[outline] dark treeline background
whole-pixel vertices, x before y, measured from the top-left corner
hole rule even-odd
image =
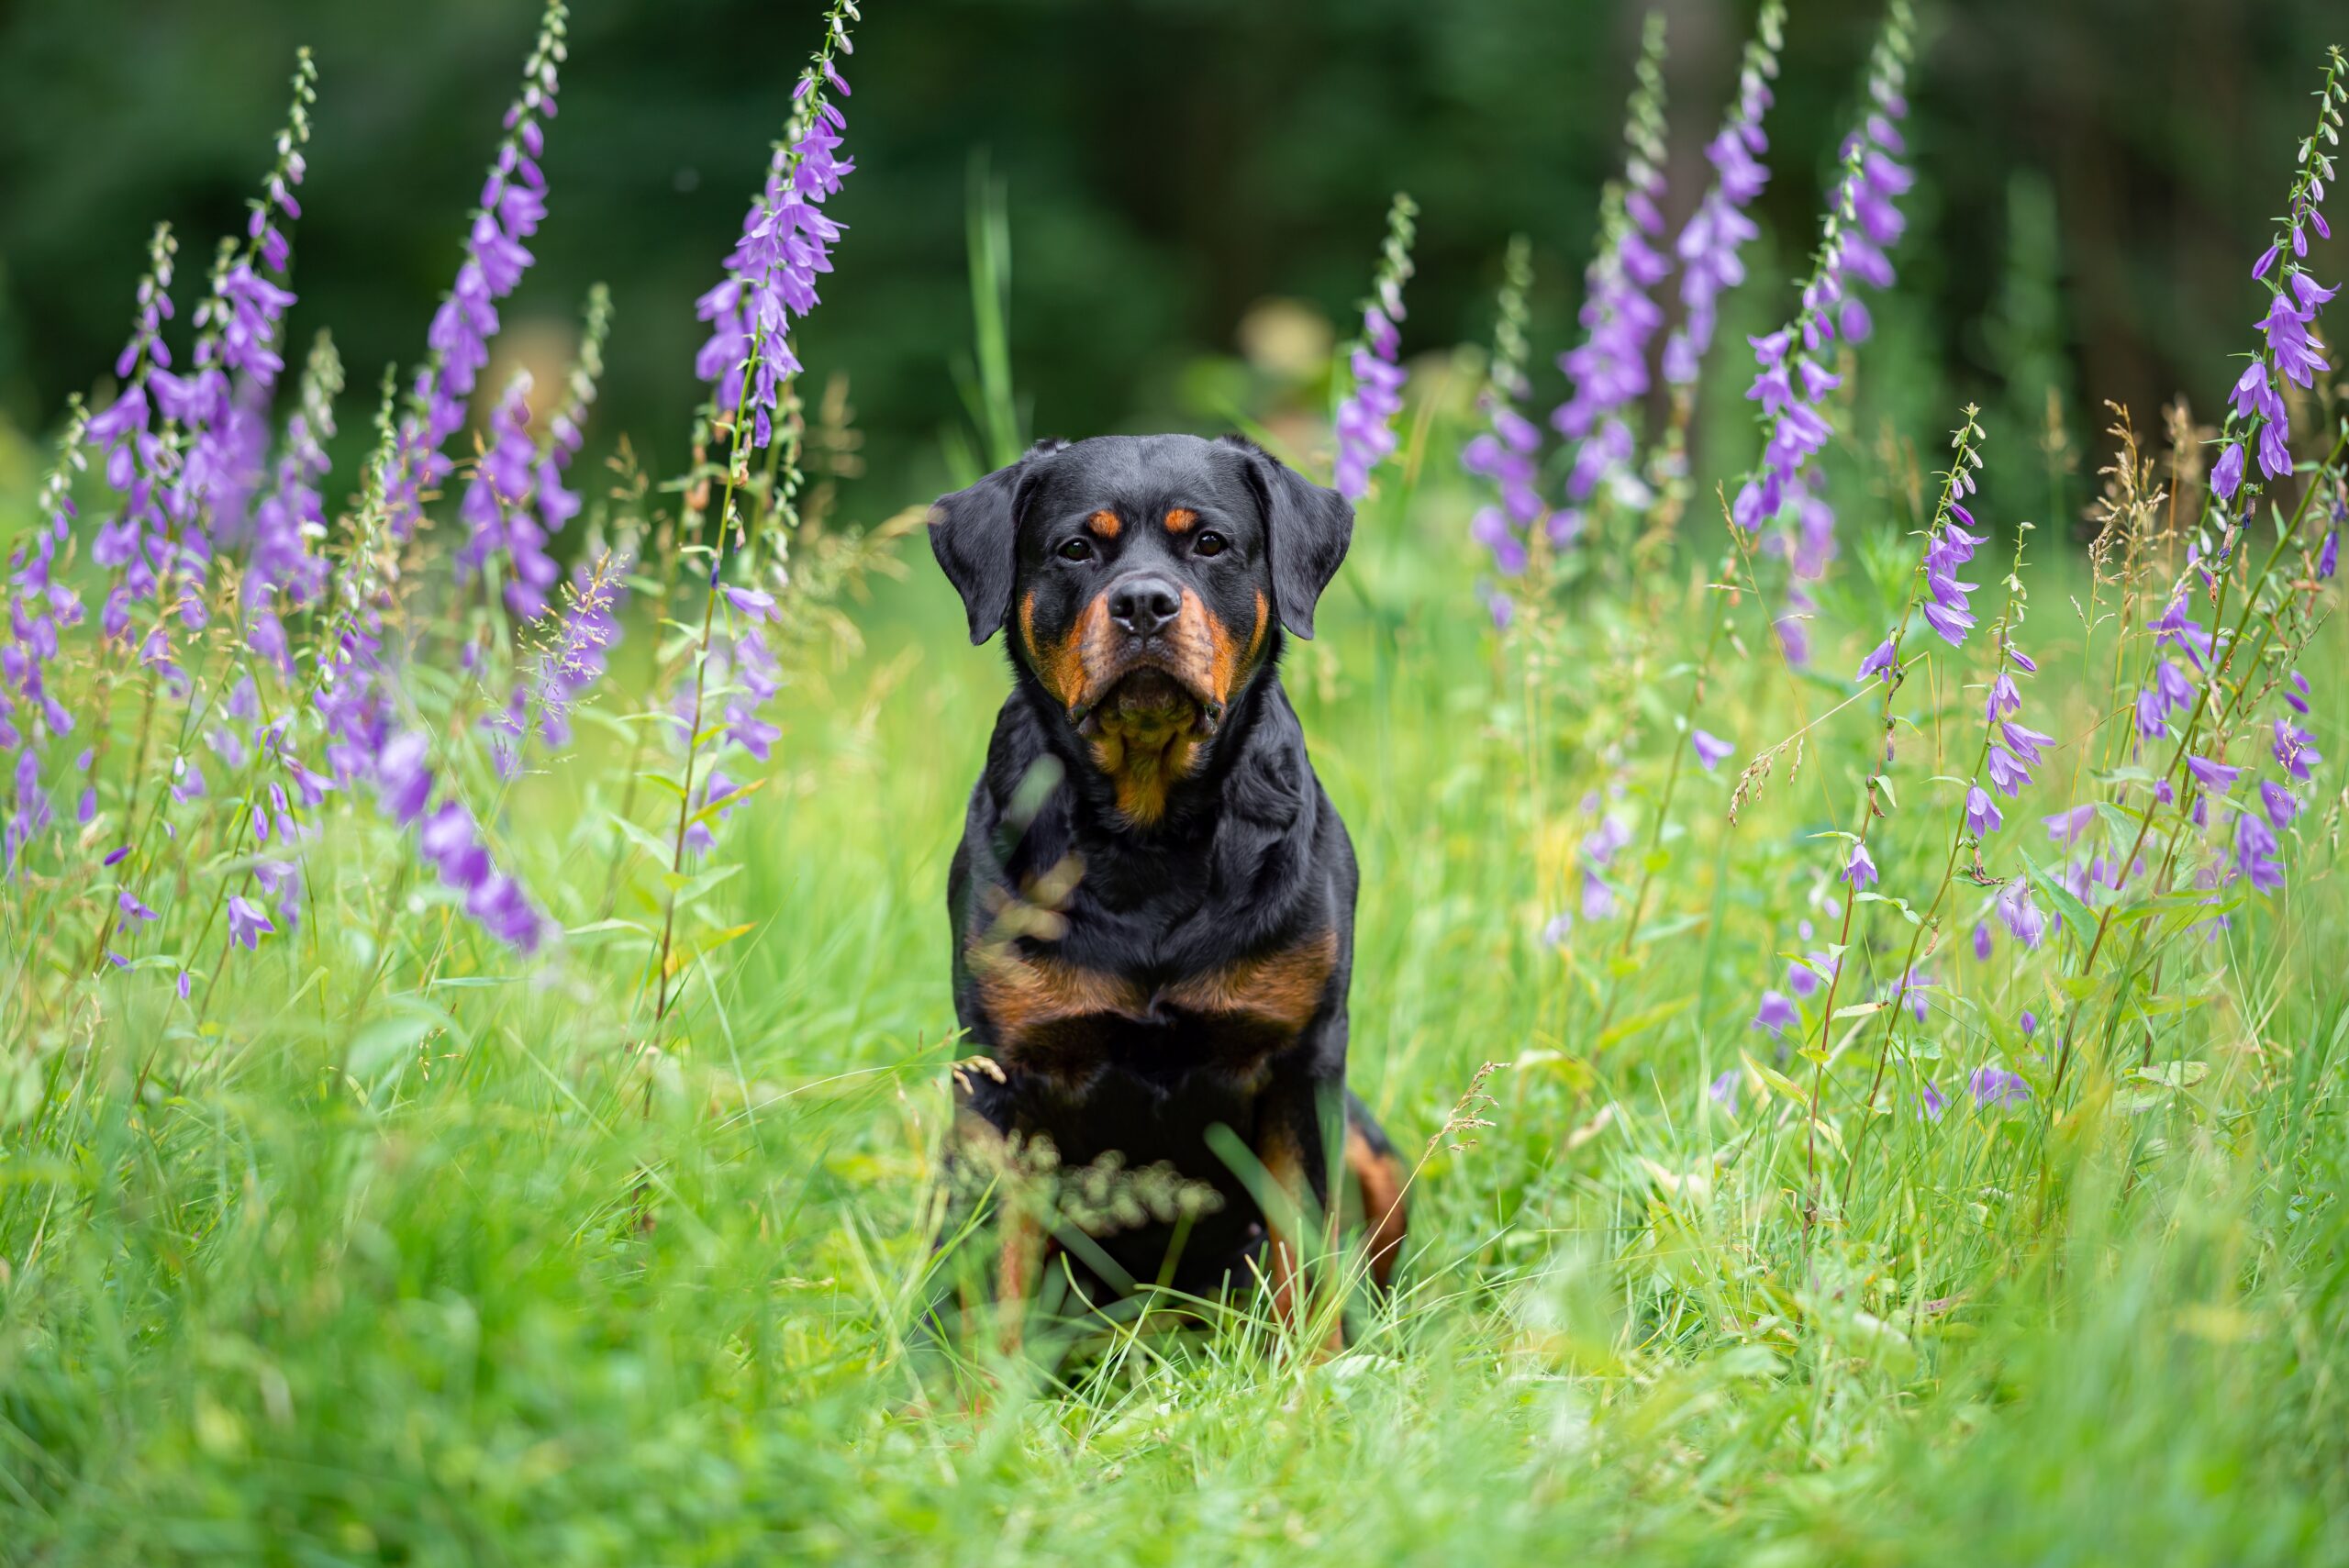
[[[896,506],[940,478],[939,435],[961,417],[952,368],[972,341],[963,228],[970,159],[982,150],[1009,192],[1014,366],[1038,432],[1215,423],[1210,387],[1252,305],[1301,298],[1337,322],[1365,284],[1389,192],[1411,189],[1424,208],[1408,350],[1486,338],[1499,251],[1513,230],[1534,239],[1542,367],[1571,334],[1599,183],[1611,172],[1642,7],[1577,0],[872,0],[848,71],[856,174],[833,208],[851,229],[802,351],[816,371],[846,370],[874,465],[869,505]],[[96,388],[125,333],[145,234],[158,217],[179,228],[184,301],[266,161],[295,47],[312,45],[323,77],[296,249],[293,352],[330,324],[352,373],[347,433],[384,361],[415,360],[538,15],[533,0],[20,0],[0,16],[0,428],[43,429],[68,390]],[[1903,247],[1897,333],[1941,395],[1970,395],[2023,423],[2054,385],[2079,419],[2094,395],[2132,402],[2142,423],[2179,389],[2214,408],[2257,311],[2246,270],[2281,199],[2330,32],[2349,32],[2335,0],[1967,0],[1923,7],[1911,144],[1921,179]],[[617,317],[597,439],[625,430],[664,469],[683,456],[697,294],[716,280],[815,29],[814,0],[578,0],[548,168],[552,204],[535,269],[507,310],[515,353],[555,366],[587,284],[611,284]],[[1795,0],[1773,134],[1757,288],[1812,241],[1821,182],[1854,104],[1878,12],[1872,0]],[[1692,203],[1754,6],[1747,0],[1668,0],[1675,224]],[[1785,314],[1783,289],[1753,298],[1732,327]]]

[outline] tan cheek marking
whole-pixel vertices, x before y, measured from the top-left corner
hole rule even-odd
[[[1195,526],[1197,520],[1197,514],[1192,508],[1175,507],[1167,511],[1164,516],[1164,527],[1170,531],[1179,533],[1184,532]]]
[[[1033,628],[1035,604],[1035,592],[1031,590],[1022,598],[1019,609],[1019,620],[1022,640],[1031,662],[1038,669],[1041,675],[1044,673],[1044,662],[1041,652],[1036,642]]]
[[[1181,591],[1180,606],[1174,626],[1166,636],[1167,654],[1184,679],[1214,691],[1215,652],[1220,628],[1195,590],[1186,587]]]
[[[1100,509],[1089,515],[1085,521],[1088,529],[1099,537],[1108,539],[1114,539],[1119,535],[1122,522],[1114,512],[1107,509]]]
[[[1065,678],[1062,694],[1063,702],[1071,707],[1097,699],[1097,673],[1108,670],[1113,637],[1106,594],[1092,599],[1080,614],[1078,621],[1062,651]]]

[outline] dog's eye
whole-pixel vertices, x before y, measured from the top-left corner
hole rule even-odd
[[[1090,540],[1081,537],[1074,537],[1063,541],[1058,548],[1056,552],[1061,559],[1073,562],[1082,562],[1093,559],[1095,552]]]
[[[1228,547],[1228,542],[1222,535],[1211,531],[1200,533],[1195,541],[1194,553],[1203,557],[1212,557],[1222,553]]]

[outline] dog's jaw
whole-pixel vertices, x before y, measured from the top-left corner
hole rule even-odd
[[[1021,628],[1035,675],[1094,765],[1111,783],[1118,814],[1128,827],[1151,827],[1163,819],[1174,786],[1200,773],[1238,698],[1261,665],[1269,630],[1269,606],[1262,593],[1256,596],[1254,624],[1244,646],[1186,590],[1182,613],[1168,632],[1141,639],[1119,633],[1098,597],[1081,615],[1069,638],[1056,646],[1040,646],[1033,634],[1032,596],[1022,596]]]

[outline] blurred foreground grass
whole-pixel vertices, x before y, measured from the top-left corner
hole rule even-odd
[[[1773,1060],[1751,1018],[1822,892],[1829,852],[1809,837],[1847,817],[1870,740],[1865,711],[1831,718],[1733,830],[1723,820],[1732,762],[1669,836],[1644,938],[1619,962],[1620,919],[1547,943],[1614,734],[1670,729],[1656,686],[1703,618],[1693,576],[1663,597],[1664,644],[1623,662],[1642,635],[1600,583],[1574,601],[1538,664],[1475,608],[1454,497],[1369,514],[1316,644],[1291,646],[1287,681],[1364,866],[1354,994],[1354,1081],[1410,1152],[1424,1147],[1487,1061],[1490,1127],[1433,1146],[1416,1182],[1406,1292],[1334,1362],[1269,1351],[1247,1313],[1198,1339],[1131,1340],[1057,1370],[1004,1367],[980,1408],[920,1385],[898,1336],[922,1290],[924,1179],[952,1060],[944,871],[1004,680],[996,650],[973,651],[926,561],[860,614],[866,646],[786,693],[778,773],[722,836],[711,922],[745,925],[687,996],[689,1046],[646,1081],[623,1031],[640,951],[605,892],[629,847],[601,815],[629,788],[618,747],[598,737],[517,806],[531,890],[581,933],[535,978],[425,960],[473,938],[440,892],[419,886],[380,951],[328,908],[248,963],[200,1029],[132,978],[109,983],[94,1051],[15,1054],[0,1087],[0,1559],[14,1562],[2349,1562],[2349,1144],[2342,1131],[2345,934],[2321,802],[2281,899],[2239,914],[2193,1005],[2146,1020],[2140,1077],[2134,1039],[2065,1117],[1974,1107],[1962,1082],[2033,997],[2003,934],[1985,964],[1951,923],[1918,1053],[1955,1104],[1928,1120],[1910,1084],[1850,1170],[1827,1148],[1828,1211],[1805,1238],[1802,1115],[1741,1059]],[[1815,628],[1825,683],[1798,680],[1758,646],[1722,682],[1742,757],[1834,703],[1915,543],[1852,525],[1859,553]],[[2056,695],[2082,659],[2069,576],[2032,571],[2040,705],[2058,735],[2097,734],[2086,697]],[[1901,744],[1926,753],[1978,698],[1934,664]],[[1912,766],[1892,840],[1939,842],[1954,793]],[[1733,1107],[1706,1086],[1738,1067]]]

